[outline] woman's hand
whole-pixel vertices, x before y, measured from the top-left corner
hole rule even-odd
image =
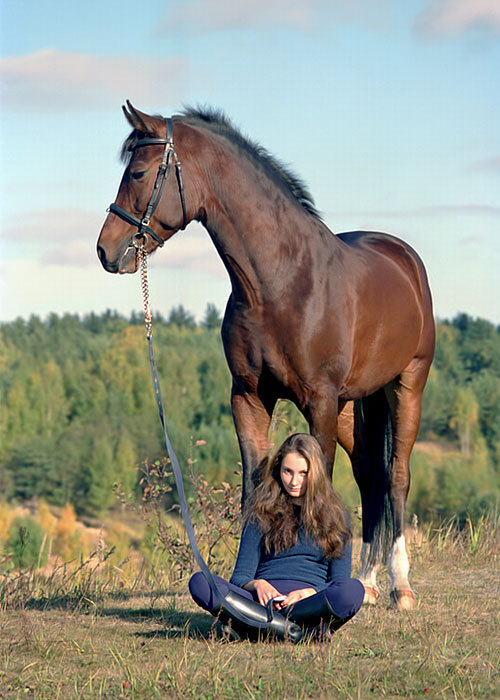
[[[275,606],[278,610],[294,604],[303,599],[311,596],[316,594],[318,592],[313,588],[305,588],[290,592],[283,601],[276,603]]]
[[[264,579],[256,579],[245,584],[244,588],[250,591],[256,591],[258,599],[260,604],[265,606],[270,599],[281,594],[274,586]]]

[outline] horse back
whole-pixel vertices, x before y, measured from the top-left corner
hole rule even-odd
[[[372,319],[378,319],[379,329],[381,315],[386,317],[386,335],[382,345],[390,351],[391,345],[390,338],[397,341],[398,347],[394,346],[393,350],[399,357],[404,355],[403,346],[408,343],[408,351],[413,344],[413,355],[423,358],[430,364],[434,353],[435,333],[432,298],[426,271],[423,262],[415,250],[403,240],[386,233],[366,231],[354,231],[337,234],[337,238],[347,245],[352,253],[352,260],[361,259],[361,276],[368,286],[360,285],[365,291],[356,313],[357,320],[364,319],[362,334],[357,340],[358,353],[370,333],[368,328],[372,326]],[[401,329],[406,329],[402,336]]]
[[[336,234],[337,238],[347,245],[352,251],[367,255],[368,264],[371,268],[370,258],[383,258],[388,263],[397,267],[416,288],[423,303],[428,306],[432,316],[432,301],[426,272],[423,262],[417,253],[409,244],[395,236],[383,232],[361,231],[353,231]]]

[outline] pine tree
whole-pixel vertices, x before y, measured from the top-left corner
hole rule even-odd
[[[192,329],[196,327],[196,323],[193,315],[189,312],[181,305],[172,308],[168,317],[167,323],[170,325],[174,325],[181,328],[185,328]]]
[[[471,456],[473,435],[478,423],[479,408],[474,393],[470,387],[458,388],[450,422],[450,426],[455,432],[459,440],[462,454],[468,457]]]
[[[216,306],[212,303],[208,303],[206,308],[204,317],[201,323],[201,327],[207,330],[219,330],[222,323],[222,319],[220,314]]]
[[[95,440],[92,455],[82,471],[78,506],[81,511],[96,517],[101,516],[111,506],[114,501],[113,485],[116,481],[112,450],[108,441],[104,437],[100,437]]]
[[[115,460],[116,468],[116,482],[121,484],[121,489],[125,495],[129,495],[133,493],[135,488],[137,479],[136,461],[136,456],[133,444],[128,434],[124,432],[121,433],[116,450]]]

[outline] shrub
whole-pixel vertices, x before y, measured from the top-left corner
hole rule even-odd
[[[89,550],[89,545],[77,527],[77,523],[75,511],[72,505],[67,503],[63,509],[56,528],[55,543],[54,549],[55,553],[62,557],[64,561],[69,561],[79,556],[87,557]]]
[[[47,560],[47,536],[35,519],[30,516],[23,516],[15,518],[11,525],[7,551],[11,555],[14,566],[19,569],[26,569],[39,564],[44,565]]]
[[[412,456],[412,482],[406,512],[416,514],[421,521],[449,519],[455,516],[462,527],[470,516],[474,521],[487,511],[494,510],[499,494],[495,486],[494,472],[490,464],[479,454],[468,457],[458,452],[446,452],[435,454],[425,454],[416,449]]]
[[[0,504],[0,544],[8,542],[10,531],[10,529],[14,516],[10,507],[6,502],[2,501]]]

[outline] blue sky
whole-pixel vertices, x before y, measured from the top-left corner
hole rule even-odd
[[[128,98],[143,111],[174,115],[185,104],[207,104],[223,109],[239,128],[286,163],[307,183],[327,224],[336,232],[361,228],[389,231],[415,246],[427,265],[438,318],[450,318],[461,311],[500,323],[500,3],[496,0],[269,0],[115,0],[69,3],[65,0],[4,0],[0,13],[1,146],[0,191],[0,322],[37,314],[118,310],[126,314],[141,307],[138,276],[107,275],[96,260],[95,244],[108,204],[114,200],[123,168],[117,154],[129,129],[119,107]],[[166,314],[173,305],[182,304],[200,319],[208,301],[223,310],[231,287],[206,231],[194,223],[151,258],[152,307]]]

